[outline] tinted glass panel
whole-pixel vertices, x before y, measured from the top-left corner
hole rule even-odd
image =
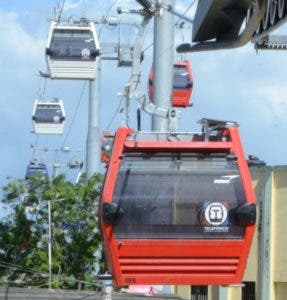
[[[256,287],[255,282],[243,282],[244,286],[242,289],[242,300],[256,300]]]
[[[183,67],[177,66],[174,67],[173,82],[173,87],[177,89],[184,89],[189,88],[190,77],[189,74],[184,66]]]
[[[27,174],[26,173],[26,178],[37,177],[41,176],[48,177],[48,175],[46,167],[28,167]]]
[[[198,286],[192,285],[191,290],[191,300],[208,300],[208,286]]]
[[[37,123],[63,123],[63,113],[60,105],[37,105],[35,113],[34,118]]]
[[[182,238],[193,239],[239,238],[243,237],[245,228],[234,223],[232,212],[237,206],[245,202],[245,197],[240,175],[235,161],[229,161],[224,157],[199,157],[177,154],[152,156],[127,156],[123,157],[113,197],[113,202],[117,203],[123,212],[121,216],[114,227],[115,235],[119,238]]]
[[[50,48],[51,52],[51,57],[56,58],[62,59],[67,58],[65,59],[88,60],[94,60],[93,54],[96,52],[96,48],[92,32],[88,31],[72,30],[59,30],[54,32],[52,39]]]

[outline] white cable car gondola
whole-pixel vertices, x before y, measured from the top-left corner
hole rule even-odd
[[[58,23],[54,21],[52,21],[47,43],[46,54],[46,58],[51,79],[94,79],[96,72],[97,62],[99,58],[99,41],[94,23],[89,21],[80,23],[64,25]]]
[[[40,100],[36,99],[33,111],[32,119],[33,127],[34,125],[34,130],[36,134],[62,134],[64,129],[65,118],[65,114],[64,110],[63,101],[59,99],[45,100]]]
[[[43,162],[31,161],[28,166],[26,171],[25,180],[28,180],[34,177],[41,178],[48,178],[48,171],[47,167]]]

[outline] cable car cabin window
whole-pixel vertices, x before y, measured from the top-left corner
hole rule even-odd
[[[190,78],[189,74],[184,66],[176,66],[174,67],[173,76],[173,88],[178,89],[186,89],[190,87]]]
[[[27,176],[28,177],[37,177],[43,175],[41,176],[46,176],[46,169],[36,168],[32,169],[29,169],[27,173],[28,173]]]
[[[44,104],[46,105],[37,105],[34,117],[32,118],[38,123],[62,123],[64,120],[63,112],[60,105],[50,105]]]
[[[28,166],[25,178],[28,179],[34,177],[48,177],[48,173],[47,168],[46,166]]]
[[[121,212],[118,218],[114,223],[114,232],[117,238],[126,238],[183,239],[239,239],[243,237],[245,232],[245,226],[235,223],[233,210],[246,202],[244,190],[236,161],[227,159],[224,155],[211,157],[195,156],[184,154],[175,154],[151,156],[146,155],[133,155],[123,156],[113,196],[113,201]]]
[[[53,35],[50,48],[48,52],[52,58],[56,59],[60,59],[77,60],[86,60],[90,61],[95,59],[94,57],[96,52],[96,48],[94,38],[92,32],[88,31],[72,30],[56,30]]]

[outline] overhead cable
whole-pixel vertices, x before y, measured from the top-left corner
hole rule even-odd
[[[115,0],[108,9],[104,18],[104,20],[107,19],[113,7],[117,4],[119,0]],[[101,33],[105,25],[104,23],[99,30],[98,37],[100,38]]]
[[[184,17],[196,2],[198,0],[193,0],[191,4],[189,5],[185,11],[184,11],[183,15]],[[176,28],[180,23],[180,17],[177,22],[175,24]]]
[[[61,20],[61,18],[63,10],[65,4],[65,0],[63,0],[62,3],[59,13],[58,18],[57,22],[58,20],[58,24]]]
[[[10,263],[7,263],[3,261],[0,261],[0,267],[11,268],[13,268],[17,270],[29,273],[35,273],[45,275],[46,275],[49,273],[41,271],[26,267]]]
[[[106,128],[106,132],[107,131],[111,128],[110,127],[112,124],[117,114],[120,113],[120,108],[124,98],[124,95],[122,96],[121,97],[119,104],[114,113],[109,123]]]
[[[66,135],[62,143],[62,147],[64,146],[69,136],[75,120],[81,103],[83,98],[83,96],[87,83],[87,81],[84,81],[80,94],[78,102],[75,108],[75,110],[72,118],[71,123],[69,127]]]
[[[0,260],[0,267],[9,268],[13,268],[17,270],[29,273],[32,273],[44,275],[49,275],[49,273],[47,272],[37,270],[27,267],[25,267],[18,265],[10,263],[6,263],[6,262]],[[99,283],[83,281],[84,280],[80,280],[73,278],[64,276],[60,276],[60,280],[65,281],[74,282],[78,282],[91,285],[98,286],[99,286]],[[56,281],[55,279],[54,281]]]
[[[194,0],[187,8],[184,12],[183,15],[184,17],[196,2],[198,0]],[[154,42],[151,42],[150,44],[143,49],[143,52],[147,51],[148,49],[154,45]],[[177,22],[175,24],[176,27],[178,27],[180,23],[180,17]]]

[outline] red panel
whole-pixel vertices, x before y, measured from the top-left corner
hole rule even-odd
[[[139,257],[137,256],[145,257],[152,253],[153,257],[160,257],[164,256],[168,257],[172,257],[172,255],[176,257],[201,257],[206,256],[211,257],[221,257],[220,248],[224,248],[224,252],[225,256],[239,256],[241,252],[240,252],[243,245],[243,241],[239,240],[223,241],[225,240],[206,240],[183,240],[185,241],[176,240],[119,240],[117,245],[119,254],[119,256],[131,256]],[[213,251],[216,247],[218,251]],[[191,247],[192,249],[192,255],[191,252]]]
[[[178,273],[187,272],[192,273],[192,271],[199,272],[215,271],[219,273],[221,271],[232,272],[237,270],[237,266],[229,266],[231,265],[224,266],[220,265],[212,266],[203,265],[203,267],[197,264],[194,266],[181,266],[183,265],[167,266],[162,265],[160,266],[141,266],[143,265],[135,266],[122,266],[121,269],[123,273],[128,273],[128,271],[143,273],[147,272],[152,270],[153,273],[159,272],[163,273],[170,272],[175,271],[173,272]]]
[[[177,107],[182,107],[184,108],[190,105],[190,101],[189,100],[191,96],[191,94],[190,90],[175,90],[174,88],[172,95],[172,106]]]
[[[158,142],[152,141],[153,142],[147,141],[131,141],[127,140],[129,141],[125,141],[125,151],[127,152],[131,150],[133,151],[137,150],[143,150],[148,151],[146,150],[168,151],[176,149],[180,151],[185,151],[194,152],[201,151],[208,152],[212,151],[219,152],[229,152],[233,148],[233,144],[229,142],[176,142],[162,141]]]
[[[208,259],[199,257],[200,258],[164,258],[160,257],[154,258],[143,258],[139,257],[141,258],[120,258],[120,263],[123,265],[131,265],[135,264],[148,265],[191,265],[189,264],[198,265],[231,265],[238,264],[238,259],[236,258],[226,259],[228,258],[220,258],[212,257]]]
[[[119,158],[123,152],[124,142],[126,138],[132,131],[130,128],[120,127],[115,136],[113,149],[109,163],[109,166],[106,174],[105,181],[106,183],[103,188],[101,202],[111,202],[113,194],[120,162]],[[104,250],[106,254],[106,257],[110,271],[113,274],[114,278],[117,278],[117,274],[115,273],[115,269],[119,270],[120,268],[119,262],[117,256],[114,254],[117,253],[117,245],[112,232],[112,226],[108,225],[104,225],[100,223],[102,229],[101,231],[103,243]],[[101,209],[99,209],[99,218],[101,221]]]
[[[164,241],[160,240],[156,241],[126,241],[119,241],[118,247],[118,251],[120,266],[120,271],[122,275],[120,280],[121,284],[126,284],[132,280],[135,284],[145,284],[149,280],[158,284],[201,284],[222,282],[224,284],[239,282],[238,277],[241,252],[244,241],[204,241],[200,240],[190,241]]]

